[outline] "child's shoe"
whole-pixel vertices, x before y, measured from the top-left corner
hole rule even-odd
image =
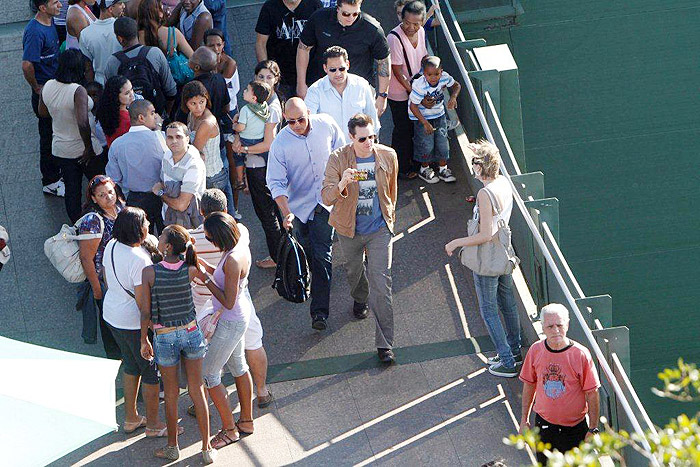
[[[421,167],[419,173],[419,177],[424,181],[430,184],[434,184],[439,182],[439,178],[431,167]]]
[[[439,179],[447,183],[452,183],[456,181],[456,179],[449,168],[446,166],[444,166],[439,168],[438,175]]]

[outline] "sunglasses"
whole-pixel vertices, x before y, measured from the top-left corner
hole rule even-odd
[[[89,189],[92,190],[98,186],[98,185],[109,182],[113,183],[112,179],[110,177],[103,175],[98,175],[94,177],[93,177],[91,181],[89,183]]]
[[[339,67],[337,68],[330,68],[327,70],[331,73],[335,73],[336,71],[345,72],[347,69],[347,67]]]
[[[345,17],[358,17],[360,13],[360,11],[351,13],[346,12],[342,11],[341,10],[341,15]]]
[[[373,141],[376,139],[376,135],[369,135],[367,136],[358,138],[358,142],[363,143],[369,139]]]
[[[482,165],[483,163],[484,162],[479,159],[475,158],[473,158],[471,162],[472,162],[472,165]]]
[[[298,123],[301,124],[307,120],[307,117],[303,116],[296,119],[287,119],[287,122],[289,126],[294,125]]]

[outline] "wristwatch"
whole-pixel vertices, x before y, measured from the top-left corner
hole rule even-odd
[[[244,146],[244,148],[243,148],[246,154],[250,153],[249,152],[249,148],[248,146]]]
[[[157,192],[157,196],[160,197],[162,197],[164,195],[164,191],[165,190],[161,189]]]
[[[383,98],[387,98],[388,97],[388,93],[386,92],[378,92],[378,96]]]
[[[598,427],[593,427],[595,428],[590,428],[589,427],[588,432],[595,435],[600,433],[600,431]]]
[[[212,280],[211,276],[210,278],[209,276],[203,283],[204,285],[208,285]]]

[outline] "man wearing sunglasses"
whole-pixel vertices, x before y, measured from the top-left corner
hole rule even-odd
[[[394,341],[394,326],[391,277],[392,239],[396,208],[398,164],[396,152],[392,148],[375,143],[377,139],[372,120],[368,115],[358,114],[349,119],[348,126],[351,143],[333,152],[328,160],[322,192],[322,199],[325,204],[334,206],[329,218],[329,224],[337,230],[345,262],[350,288],[350,293],[354,300],[353,313],[357,319],[365,319],[370,308],[376,317],[375,341],[380,361],[391,364],[395,359],[392,349]]]
[[[353,65],[353,72],[374,85],[375,81],[373,65],[377,60],[378,87],[375,104],[378,116],[382,115],[386,108],[390,75],[390,50],[382,28],[377,20],[361,11],[362,0],[338,0],[336,8],[325,8],[317,11],[309,18],[301,35],[296,57],[297,79],[297,96],[304,98],[308,89],[307,84],[316,82],[322,76],[323,52],[332,46],[341,46],[347,51],[349,60]],[[317,52],[312,54],[312,48]]]
[[[341,129],[347,128],[348,122],[354,115],[361,113],[369,115],[378,134],[379,128],[379,121],[375,106],[374,91],[365,79],[349,72],[349,63],[347,51],[339,46],[331,46],[323,54],[323,66],[326,76],[317,81],[309,87],[305,100],[306,105],[312,114],[321,113],[329,114],[336,122]]]
[[[275,200],[283,217],[283,229],[293,229],[295,236],[302,246],[309,260],[312,275],[310,312],[312,319],[312,329],[325,330],[327,326],[332,272],[332,241],[334,230],[328,223],[330,207],[324,205],[321,198],[321,191],[328,157],[332,152],[346,143],[344,133],[331,117],[324,114],[310,115],[304,101],[296,97],[286,102],[283,114],[288,125],[281,130],[270,147],[266,180],[272,196]]]

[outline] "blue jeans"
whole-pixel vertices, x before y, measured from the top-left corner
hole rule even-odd
[[[446,116],[444,115],[434,119],[427,119],[435,130],[431,135],[427,134],[423,125],[418,121],[413,121],[414,127],[413,141],[414,149],[414,160],[423,163],[437,162],[441,160],[449,160],[449,145],[447,133]]]
[[[229,170],[224,163],[224,168],[217,174],[210,177],[206,177],[206,189],[217,188],[224,192],[227,200],[227,209],[230,214],[234,211],[234,205],[231,185],[229,175]]]
[[[513,284],[511,275],[493,276],[483,276],[473,273],[474,281],[481,315],[486,325],[489,334],[503,365],[509,368],[515,367],[514,355],[519,355],[521,351],[521,346],[519,316],[512,288]],[[504,319],[505,331],[498,313],[499,307]]]
[[[249,369],[245,358],[244,337],[250,319],[244,319],[233,321],[227,321],[220,319],[210,342],[203,363],[203,379],[207,388],[212,388],[221,384],[221,374],[225,365],[235,378],[244,375]]]
[[[226,0],[204,0],[205,6],[209,11],[212,17],[213,23],[213,27],[222,31],[224,35],[225,46],[224,47],[224,52],[231,57],[231,48],[227,30],[227,19]]]
[[[329,303],[332,275],[332,241],[335,229],[328,224],[329,212],[323,207],[317,204],[313,218],[304,223],[295,218],[293,228],[293,234],[302,246],[309,262],[312,276],[310,313],[312,318],[319,317],[328,318],[329,312]]]

